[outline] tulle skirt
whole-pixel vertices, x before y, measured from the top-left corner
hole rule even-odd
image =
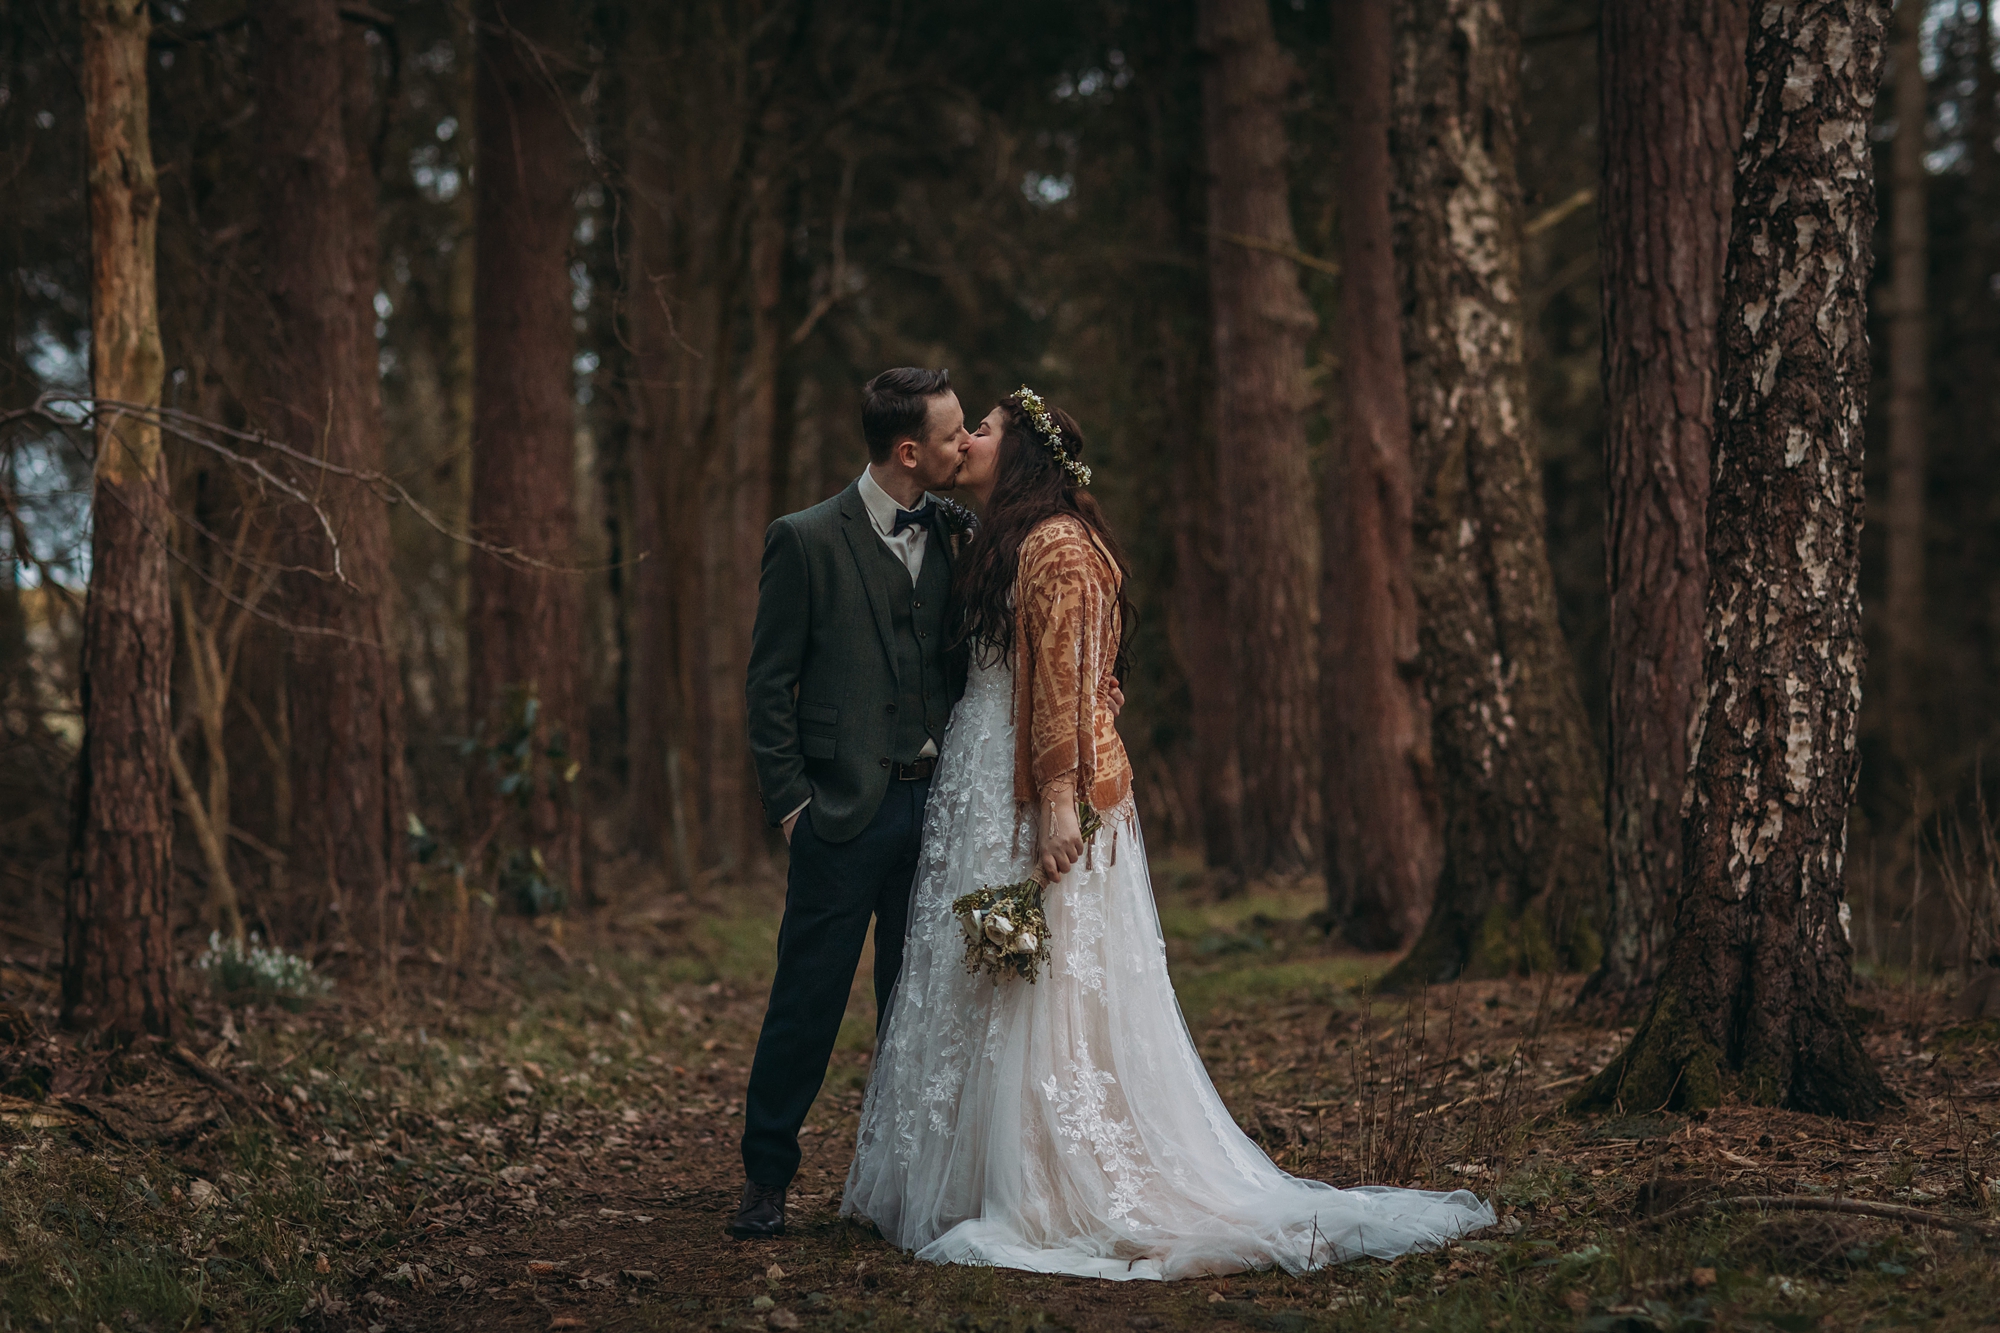
[[[1011,694],[1005,668],[977,669],[951,724],[930,800],[903,967],[877,1051],[842,1212],[872,1220],[891,1242],[923,1259],[1115,1279],[1168,1279],[1272,1267],[1298,1272],[1364,1255],[1385,1258],[1439,1245],[1495,1222],[1491,1208],[1467,1191],[1431,1192],[1371,1186],[1343,1189],[1285,1174],[1238,1128],[1207,1075],[1174,997],[1137,819],[1129,803],[1106,820],[1084,861],[1050,889],[1046,901],[1052,957],[1036,983],[969,975],[963,965],[964,938],[949,905],[960,893],[1027,877],[1031,832],[1013,804]]]

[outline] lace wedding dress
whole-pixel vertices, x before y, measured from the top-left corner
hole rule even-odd
[[[841,1212],[872,1220],[890,1241],[923,1259],[1116,1279],[1167,1279],[1278,1266],[1296,1272],[1363,1255],[1384,1258],[1437,1245],[1495,1222],[1492,1210],[1466,1190],[1438,1193],[1368,1186],[1345,1190],[1285,1174],[1239,1130],[1206,1073],[1173,995],[1139,827],[1130,804],[1108,814],[1086,860],[1049,890],[1046,906],[1052,955],[1036,984],[966,973],[963,936],[949,904],[963,892],[1027,877],[1033,832],[1015,806],[1011,676],[1005,666],[976,667],[951,721],[930,797],[903,967],[877,1051]]]

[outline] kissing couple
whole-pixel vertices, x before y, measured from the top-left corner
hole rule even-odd
[[[747,1181],[729,1231],[741,1239],[782,1235],[786,1189],[801,1163],[797,1133],[823,1081],[872,914],[878,1040],[842,1208],[920,1259],[1116,1279],[1170,1279],[1278,1266],[1294,1273],[1363,1255],[1387,1258],[1493,1224],[1494,1212],[1471,1193],[1337,1187],[1284,1174],[1236,1125],[1204,1068],[1173,993],[1123,746],[1115,726],[1118,669],[1131,619],[1126,561],[1089,487],[1084,436],[1073,417],[1025,387],[1004,397],[971,428],[945,371],[886,370],[865,386],[861,417],[871,463],[839,496],[773,523],[767,533],[747,684],[748,728],[765,810],[789,840],[790,868],[776,973],[748,1084],[742,1151]],[[1032,878],[1044,887],[1047,961],[1038,979],[973,973],[955,899]],[[980,518],[930,493],[953,486],[978,504]]]

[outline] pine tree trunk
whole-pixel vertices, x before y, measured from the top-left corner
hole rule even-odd
[[[633,358],[633,421],[629,449],[633,512],[632,621],[632,690],[630,701],[628,836],[634,851],[669,865],[678,886],[691,884],[697,856],[698,824],[692,798],[696,766],[690,749],[688,656],[683,650],[692,570],[697,567],[681,476],[683,447],[679,338],[684,336],[669,302],[674,298],[673,229],[665,202],[673,197],[661,160],[641,146],[661,141],[664,124],[640,91],[627,137],[633,145],[628,326]],[[650,72],[642,69],[633,76],[636,87],[645,88]]]
[[[744,739],[747,729],[743,683],[747,678],[752,620],[758,592],[765,530],[775,516],[770,508],[773,466],[779,420],[778,397],[784,331],[778,317],[783,288],[784,234],[780,180],[757,181],[748,244],[748,344],[729,454],[734,464],[728,529],[731,543],[722,618],[725,677],[731,688],[717,695],[722,751],[716,758],[731,788],[719,797],[718,839],[731,849],[730,858],[745,874],[758,875],[769,869],[768,845],[753,769]],[[765,127],[769,140],[777,141],[782,131],[775,125]]]
[[[1191,148],[1201,129],[1199,108],[1183,104],[1190,77],[1142,85],[1137,91],[1145,101],[1151,180],[1151,239],[1161,252],[1195,259],[1175,301],[1161,301],[1152,314],[1160,356],[1159,398],[1171,435],[1162,442],[1163,454],[1174,461],[1168,473],[1174,572],[1166,609],[1169,646],[1187,686],[1192,768],[1188,801],[1207,869],[1217,873],[1225,893],[1240,886],[1244,787],[1238,753],[1237,688],[1230,646],[1228,595],[1217,504],[1217,467],[1210,330],[1201,318],[1209,303],[1198,258],[1205,251],[1206,188]],[[1153,61],[1194,72],[1195,0],[1177,0],[1171,11],[1164,11]]]
[[[287,681],[291,806],[288,881],[296,894],[319,895],[352,933],[357,909],[373,915],[372,944],[387,966],[399,906],[405,810],[401,689],[395,657],[387,511],[371,487],[337,473],[301,465],[290,469],[334,529],[330,543],[316,515],[297,505],[291,515],[286,563],[306,571],[286,577],[284,614],[294,625]],[[338,470],[379,471],[383,464],[377,353],[372,334],[372,284],[357,288],[358,253],[373,243],[355,231],[374,211],[356,205],[366,187],[350,173],[369,171],[365,156],[350,150],[342,21],[332,0],[272,0],[253,11],[253,70],[260,122],[262,285],[269,304],[260,417],[272,436]]]
[[[635,529],[635,546],[653,568],[636,570],[643,641],[635,643],[635,690],[647,689],[654,749],[634,762],[658,768],[647,805],[634,801],[633,821],[649,820],[683,870],[696,865],[742,867],[745,831],[758,816],[746,764],[742,712],[743,676],[732,664],[736,627],[734,481],[739,367],[743,366],[754,150],[756,72],[745,65],[748,49],[696,10],[666,5],[646,11],[635,24],[629,59],[634,92],[628,198],[633,218],[631,329],[638,368],[637,405],[645,425],[633,437],[635,512],[646,510],[644,536]]]
[[[656,354],[670,335],[661,297],[647,278],[661,243],[662,222],[635,200],[631,213],[631,243],[626,259],[627,333],[631,346],[631,424],[627,448],[631,495],[631,566],[626,576],[630,590],[630,690],[628,698],[626,845],[648,862],[665,863],[670,850],[666,833],[670,804],[667,763],[669,697],[673,689],[668,608],[670,598],[663,469],[665,390]],[[638,142],[639,124],[628,126],[628,140]],[[634,154],[635,172],[642,158]]]
[[[125,1039],[173,1032],[169,898],[172,833],[169,694],[173,644],[167,550],[172,521],[159,427],[147,419],[102,407],[96,417],[91,577],[85,612],[80,682],[84,732],[75,800],[64,924],[63,1015],[66,1024]],[[92,388],[95,399],[157,409],[163,372],[155,277],[158,201],[148,127],[148,12],[138,0],[83,0],[82,73],[87,131],[91,262]]]
[[[1716,1105],[1732,1073],[1747,1100],[1821,1115],[1868,1116],[1893,1100],[1860,1044],[1846,1005],[1851,955],[1841,894],[1846,821],[1855,786],[1862,655],[1858,582],[1864,428],[1870,366],[1865,307],[1875,206],[1870,131],[1883,47],[1883,8],[1874,0],[1796,0],[1764,9],[1749,32],[1746,131],[1740,152],[1722,318],[1721,384],[1707,531],[1710,578],[1703,695],[1694,732],[1684,849],[1687,871],[1672,942],[1650,1008],[1631,1044],[1577,1098],[1578,1105],[1674,1110]]]
[[[1213,435],[1199,411],[1202,384],[1194,357],[1168,357],[1162,387],[1167,420],[1180,424],[1181,437],[1172,442],[1173,471],[1175,579],[1172,592],[1170,634],[1174,652],[1188,685],[1199,820],[1205,864],[1233,880],[1242,870],[1243,781],[1238,757],[1237,693],[1227,614],[1229,589],[1223,562],[1214,499],[1217,493]]]
[[[544,564],[571,565],[576,555],[574,339],[568,258],[579,150],[552,79],[567,33],[566,7],[555,0],[482,5],[478,27],[474,397],[471,523],[478,538]],[[516,826],[505,808],[516,799],[499,791],[483,765],[469,777],[478,830],[507,819],[492,846],[498,854],[539,852],[557,890],[575,896],[583,883],[583,813],[573,773],[585,761],[587,737],[578,680],[582,577],[475,550],[471,553],[468,639],[470,724],[489,739],[519,716],[524,698],[536,700],[534,788]]]
[[[1991,457],[1996,440],[1994,415],[1996,370],[2000,370],[2000,306],[1996,306],[1992,277],[1996,267],[1995,234],[2000,225],[1996,212],[1996,165],[1996,93],[2000,91],[2000,76],[1994,71],[1993,0],[1979,0],[1974,7],[1976,27],[1973,43],[1974,69],[1971,105],[1966,117],[1966,217],[1969,223],[1963,245],[1958,290],[1964,295],[1956,351],[1957,398],[1960,404],[1953,427],[1973,458]]]
[[[1924,165],[1928,119],[1928,90],[1922,67],[1923,0],[1899,0],[1894,10],[1890,67],[1894,90],[1895,136],[1891,145],[1888,452],[1886,633],[1889,746],[1910,779],[1919,735],[1914,701],[1922,665],[1926,451],[1928,211],[1928,177]]]
[[[1282,98],[1292,68],[1275,41],[1265,0],[1200,0],[1197,40],[1206,59],[1203,74],[1204,131],[1208,169],[1209,274],[1217,380],[1218,495],[1238,696],[1238,735],[1244,784],[1242,865],[1249,874],[1303,870],[1312,864],[1318,827],[1318,723],[1314,517],[1300,408],[1304,391],[1304,341],[1314,324],[1292,260],[1272,251],[1296,248],[1289,204]]]
[[[756,800],[745,765],[745,672],[737,669],[734,650],[738,631],[735,500],[737,421],[740,404],[736,391],[739,356],[726,307],[719,311],[713,361],[704,376],[708,413],[690,434],[701,469],[696,501],[702,537],[695,660],[703,669],[697,679],[693,715],[700,751],[708,863],[732,875],[740,871],[744,860],[742,803]]]
[[[1344,411],[1338,456],[1323,487],[1322,704],[1325,727],[1326,873],[1329,907],[1350,946],[1375,951],[1398,949],[1415,938],[1429,916],[1442,852],[1428,717],[1418,661],[1417,610],[1411,576],[1410,412],[1405,383],[1390,205],[1393,169],[1389,156],[1391,0],[1351,0],[1335,6],[1335,85],[1341,90],[1343,287],[1339,318]]]
[[[1996,95],[2000,95],[2000,74],[1996,74],[1992,0],[1978,0],[1974,49],[1975,69],[1972,107],[1967,118],[1969,212],[1975,223],[1966,243],[1966,284],[1971,312],[1966,322],[1967,340],[1975,350],[1970,368],[1976,392],[1973,420],[1982,422],[1990,436],[1990,417],[1984,407],[1992,401],[1991,370],[1994,362],[1995,296],[1991,281],[1994,259],[1996,161]]]
[[[1540,468],[1529,432],[1521,303],[1521,200],[1516,168],[1519,41],[1506,0],[1398,0],[1391,150],[1398,169],[1398,256],[1406,301],[1403,334],[1411,409],[1415,516],[1413,574],[1419,609],[1419,640],[1444,822],[1444,858],[1434,909],[1421,937],[1390,978],[1397,985],[1552,966],[1594,967],[1599,958],[1595,925],[1602,898],[1604,834],[1597,769],[1570,656],[1559,627],[1546,542]]]
[[[1643,1003],[1664,956],[1682,876],[1680,808],[1687,764],[1687,732],[1700,696],[1706,566],[1704,528],[1718,363],[1717,330],[1732,203],[1732,171],[1741,127],[1748,0],[1617,0],[1604,6],[1600,39],[1600,95],[1604,150],[1600,229],[1608,504],[1606,547],[1611,619],[1607,810],[1611,904],[1603,963],[1591,986],[1623,1007]]]
[[[1978,348],[1969,365],[1977,392],[1971,400],[1983,405],[1992,398],[1987,374],[1992,366],[1995,301],[1990,279],[1994,257],[1996,161],[1996,93],[2000,93],[2000,76],[1994,69],[1995,46],[1992,25],[1994,18],[1992,0],[1977,0],[1974,46],[1974,80],[1970,110],[1966,116],[1968,213],[1973,221],[1964,248],[1964,277],[1969,309],[1964,322],[1968,341]],[[1984,420],[1983,410],[1975,409],[1973,420]]]

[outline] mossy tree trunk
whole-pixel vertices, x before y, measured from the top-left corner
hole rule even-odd
[[[1529,431],[1521,299],[1521,193],[1516,168],[1520,44],[1512,7],[1503,0],[1398,0],[1390,151],[1397,168],[1396,218],[1414,483],[1413,577],[1419,608],[1419,657],[1432,714],[1432,747],[1443,814],[1443,860],[1434,907],[1419,940],[1386,982],[1397,986],[1554,966],[1595,967],[1604,841],[1597,768],[1569,650],[1561,633],[1547,548],[1540,467]]]
[[[1707,568],[1703,537],[1718,364],[1717,328],[1733,198],[1732,174],[1741,127],[1748,0],[1615,0],[1604,7],[1600,41],[1601,119],[1604,137],[1603,188],[1600,210],[1607,496],[1606,550],[1611,626],[1606,807],[1611,904],[1603,962],[1590,987],[1622,1008],[1643,1005],[1666,951],[1681,881],[1681,799],[1687,765],[1687,733],[1700,697]]]
[[[1703,696],[1694,735],[1684,842],[1686,877],[1667,960],[1650,1008],[1628,1048],[1575,1098],[1578,1108],[1679,1109],[1714,1105],[1732,1080],[1749,1100],[1819,1114],[1866,1117],[1893,1100],[1859,1043],[1845,1003],[1851,968],[1841,887],[1846,821],[1855,786],[1862,650],[1858,580],[1865,405],[1870,369],[1865,310],[1874,208],[1870,130],[1883,44],[1885,8],[1874,0],[1791,0],[1754,14],[1748,45],[1748,93],[1721,323],[1723,346],[1707,534],[1710,580]]]

